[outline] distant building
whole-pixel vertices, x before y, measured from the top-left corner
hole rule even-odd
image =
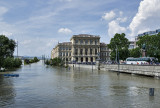
[[[138,34],[138,36],[136,36],[135,40],[137,41],[139,37],[146,35],[158,35],[156,34],[160,33],[160,29],[158,29],[154,31],[148,31],[141,34]]]
[[[71,55],[72,49],[71,51],[72,47],[72,43],[70,42],[66,42],[62,43],[57,43],[59,44],[55,46],[57,47],[53,48],[53,50],[51,52],[51,57],[52,59],[58,57],[67,62],[70,61],[71,61]]]
[[[130,45],[129,43],[129,49],[133,49],[136,48],[136,41],[129,41]]]
[[[59,44],[51,51],[51,57],[52,59],[56,57],[62,58],[65,62],[77,62],[81,63],[92,62],[96,62],[96,59],[101,59],[102,57],[102,60],[110,60],[110,50],[108,49],[106,44],[101,44],[100,41],[100,36],[85,34],[81,34],[77,35],[73,35],[70,40],[70,42],[57,43]],[[102,54],[101,51],[103,52],[104,56],[100,55]],[[106,50],[101,50],[104,49]]]
[[[110,56],[111,50],[106,46],[108,45],[104,43],[100,43],[100,57],[102,61],[106,61],[110,60]]]

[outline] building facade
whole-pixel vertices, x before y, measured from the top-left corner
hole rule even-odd
[[[158,35],[156,34],[160,33],[160,29],[158,29],[154,31],[148,31],[141,34],[137,34],[139,35],[135,37],[136,42],[137,41],[139,37],[146,35]]]
[[[110,60],[110,51],[107,47],[107,45],[103,43],[102,45],[100,42],[100,36],[84,34],[81,34],[77,35],[73,35],[70,40],[70,42],[58,43],[55,48],[54,47],[51,53],[51,57],[52,59],[56,57],[58,57],[62,59],[66,62],[74,62],[83,63],[92,62],[96,62],[96,59],[100,59],[103,58],[103,60]],[[101,50],[102,52],[103,55],[101,55]]]
[[[72,47],[72,43],[70,42],[64,42],[62,43],[58,43],[54,49],[53,47],[53,50],[51,52],[51,57],[52,59],[58,57],[65,61],[66,62],[72,61],[71,60]]]
[[[110,56],[111,50],[106,46],[108,45],[104,43],[100,43],[100,57],[101,61],[106,61],[110,60]]]

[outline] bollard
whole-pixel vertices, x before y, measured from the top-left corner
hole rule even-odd
[[[154,88],[149,88],[149,94],[150,96],[154,96]]]

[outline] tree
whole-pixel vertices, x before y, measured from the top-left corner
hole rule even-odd
[[[137,58],[141,56],[141,50],[138,46],[137,48],[133,49],[130,50],[130,57],[134,57]]]
[[[160,62],[160,43],[159,45],[160,41],[160,34],[156,34],[158,35],[150,35],[152,36],[147,35],[140,37],[139,36],[139,41],[136,43],[139,47],[141,50],[143,46],[145,43],[146,56],[153,57],[155,57],[159,59]]]
[[[33,60],[35,61],[33,62],[38,62],[40,60],[36,57],[35,56]]]
[[[63,66],[64,64],[63,60],[59,58],[56,57],[56,58],[50,60],[50,65],[57,66]]]
[[[5,58],[9,57],[13,57],[13,55],[16,44],[14,40],[10,39],[4,35],[0,35],[0,68],[1,68],[5,59]]]
[[[129,49],[128,51],[129,44],[129,40],[126,38],[124,33],[120,34],[116,33],[112,39],[110,40],[110,44],[108,44],[108,47],[112,50],[111,53],[111,59],[114,60],[116,59],[116,48],[117,50],[117,57],[118,55],[118,51],[119,53],[119,59],[124,60],[129,56]]]

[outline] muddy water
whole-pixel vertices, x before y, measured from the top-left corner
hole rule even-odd
[[[148,77],[138,76],[126,74],[120,74],[118,77],[117,74],[113,72],[107,72],[94,70],[93,72],[87,69],[81,69],[77,68],[73,69],[67,69],[59,67],[48,67],[44,66],[42,62],[41,62],[30,65],[26,65],[21,68],[11,73],[18,73],[20,76],[16,78],[7,78],[0,74],[0,108],[160,108],[160,80]],[[153,97],[149,96],[149,88],[155,88],[155,96]]]

